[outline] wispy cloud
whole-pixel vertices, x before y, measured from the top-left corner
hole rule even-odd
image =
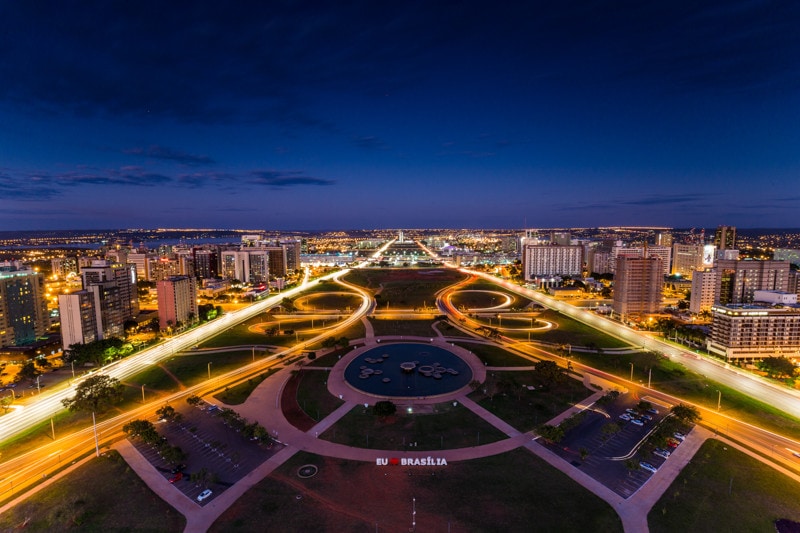
[[[167,147],[156,145],[152,145],[146,148],[140,147],[135,147],[122,150],[124,154],[140,156],[153,159],[171,161],[190,166],[209,165],[215,164],[215,161],[210,157],[206,155],[196,155],[177,150]]]
[[[255,171],[251,173],[251,178],[248,182],[257,185],[262,185],[274,188],[283,188],[306,185],[317,186],[329,186],[337,183],[333,180],[312,177],[306,175],[300,171],[286,171],[264,170],[262,171]]]

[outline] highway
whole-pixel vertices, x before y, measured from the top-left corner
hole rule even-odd
[[[627,390],[637,397],[647,399],[666,406],[672,406],[681,403],[695,406],[701,414],[703,425],[717,432],[747,445],[790,470],[800,472],[800,442],[738,420],[713,409],[698,405],[643,385],[574,361],[569,361],[574,372],[581,374],[592,374],[618,386],[620,390]],[[751,379],[739,372],[731,372],[723,365],[718,365],[684,349],[685,355],[680,362],[695,371],[706,374],[712,380],[719,373],[734,387],[756,397],[751,391],[767,395],[766,398],[776,395],[796,410],[798,401],[793,394],[780,395],[781,390],[773,386],[763,389],[758,386],[763,385],[759,380]],[[568,366],[566,358],[524,342],[500,336],[495,339],[486,339],[509,351],[528,358],[554,360],[564,367]],[[464,324],[468,330],[482,324],[465,316],[450,303],[448,293],[468,284],[470,279],[445,289],[437,295],[437,304],[442,312],[454,317],[455,324]],[[537,293],[500,280],[492,276],[463,269],[465,273],[484,278],[522,296],[530,298],[550,308],[550,298],[533,298]],[[627,330],[637,336],[627,336],[628,340],[633,339],[651,341],[647,345],[648,349],[659,349],[652,344],[653,339],[636,333],[604,318],[604,324],[581,320],[603,331],[606,322],[620,330]],[[560,312],[567,314],[565,307],[572,307],[556,300]],[[623,331],[615,331],[616,335],[622,337]],[[770,399],[758,398],[769,404]],[[675,347],[661,342],[669,348]]]
[[[120,437],[123,424],[138,418],[152,419],[157,408],[169,402],[179,402],[192,395],[202,396],[246,380],[281,361],[285,356],[302,350],[328,337],[346,329],[373,310],[374,303],[370,295],[361,288],[338,280],[349,271],[345,270],[327,275],[319,279],[332,279],[362,296],[362,303],[354,312],[335,327],[318,328],[314,336],[291,347],[220,376],[216,376],[200,384],[154,401],[105,421],[95,424],[101,445]],[[87,427],[0,464],[0,500],[5,500],[34,485],[46,476],[96,449],[94,430],[87,418]],[[294,296],[310,286],[307,278],[297,287],[232,313],[173,338],[162,344],[98,370],[121,380],[134,375],[147,367],[201,342],[278,304],[284,298]],[[3,421],[12,420],[13,425],[4,422],[2,431],[5,438],[42,422],[64,409],[60,399],[73,395],[75,382],[72,386],[36,397],[35,402],[3,417]]]
[[[502,287],[590,326],[648,350],[660,352],[693,371],[737,390],[795,417],[800,418],[800,391],[792,390],[770,382],[760,377],[718,360],[702,356],[695,352],[649,336],[587,310],[579,308],[536,291],[530,290],[487,274],[462,269],[463,272],[485,278]]]

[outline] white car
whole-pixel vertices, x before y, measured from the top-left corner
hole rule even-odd
[[[206,489],[197,496],[197,501],[200,502],[206,499],[212,495],[212,491],[210,489]]]
[[[654,455],[667,459],[671,454],[669,451],[659,448],[653,451]]]
[[[629,421],[634,424],[639,426],[643,426],[644,424],[642,420],[638,419],[632,419]]]
[[[629,421],[631,420],[631,416],[629,415],[630,414],[624,413],[620,415],[619,414],[619,418],[625,421]]]
[[[641,468],[652,473],[656,473],[658,471],[657,470],[654,466],[649,463],[643,461],[639,463],[640,468]]]
[[[686,437],[684,434],[677,432],[675,432],[673,436],[674,436],[674,438],[682,442],[684,441]]]

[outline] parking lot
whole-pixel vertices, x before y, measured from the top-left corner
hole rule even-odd
[[[625,394],[610,403],[591,411],[586,411],[585,417],[581,423],[567,433],[562,441],[557,444],[545,444],[550,449],[621,496],[627,498],[634,494],[654,474],[639,465],[644,462],[658,470],[667,459],[651,452],[652,446],[640,446],[669,411],[669,406],[665,406],[653,404],[653,409],[659,412],[646,413],[641,409],[637,409],[638,399]],[[619,427],[619,431],[611,431],[604,428],[612,423]],[[640,426],[632,420],[641,420]],[[635,411],[634,416],[625,410]],[[647,415],[653,420],[646,420]]]
[[[251,440],[226,425],[218,415],[219,409],[210,409],[208,403],[197,407],[184,406],[177,410],[184,416],[180,422],[158,422],[154,426],[170,445],[179,447],[188,455],[181,468],[176,469],[163,459],[154,448],[134,438],[132,442],[140,452],[167,480],[171,480],[175,488],[200,505],[204,505],[212,500],[282,448],[283,446],[270,440],[263,443]],[[205,480],[192,481],[191,477],[204,469],[208,474]],[[213,492],[199,503],[197,497],[207,488]]]

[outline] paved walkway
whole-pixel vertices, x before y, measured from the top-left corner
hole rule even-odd
[[[425,452],[355,448],[317,438],[359,404],[375,402],[376,398],[357,391],[344,383],[343,370],[347,363],[365,349],[374,348],[377,338],[375,343],[347,354],[333,369],[328,380],[329,392],[344,399],[339,408],[306,432],[295,427],[284,417],[280,403],[283,390],[297,366],[289,365],[260,384],[244,404],[234,407],[240,415],[265,427],[274,438],[287,446],[264,463],[204,506],[199,505],[169,485],[168,481],[125,440],[116,447],[131,466],[153,490],[187,517],[186,533],[201,533],[206,531],[217,518],[248,490],[270,474],[299,450],[324,456],[375,463],[377,458],[427,458],[432,452]],[[436,452],[451,462],[465,461],[498,454],[524,447],[611,505],[619,515],[626,533],[648,532],[647,513],[711,433],[698,426],[665,464],[636,494],[625,499],[538,443],[533,432],[522,433],[467,397],[468,390],[462,389],[447,397],[410,399],[405,401],[418,405],[422,403],[437,403],[454,399],[506,434],[509,438],[483,445]],[[604,392],[598,391],[577,405],[563,412],[548,423],[556,424],[575,413],[591,406]],[[452,347],[441,338],[434,338],[433,343],[442,345],[464,357],[473,356],[473,372],[481,372],[479,380],[485,379],[485,366],[467,350]],[[403,336],[402,340],[418,342],[423,339]]]

